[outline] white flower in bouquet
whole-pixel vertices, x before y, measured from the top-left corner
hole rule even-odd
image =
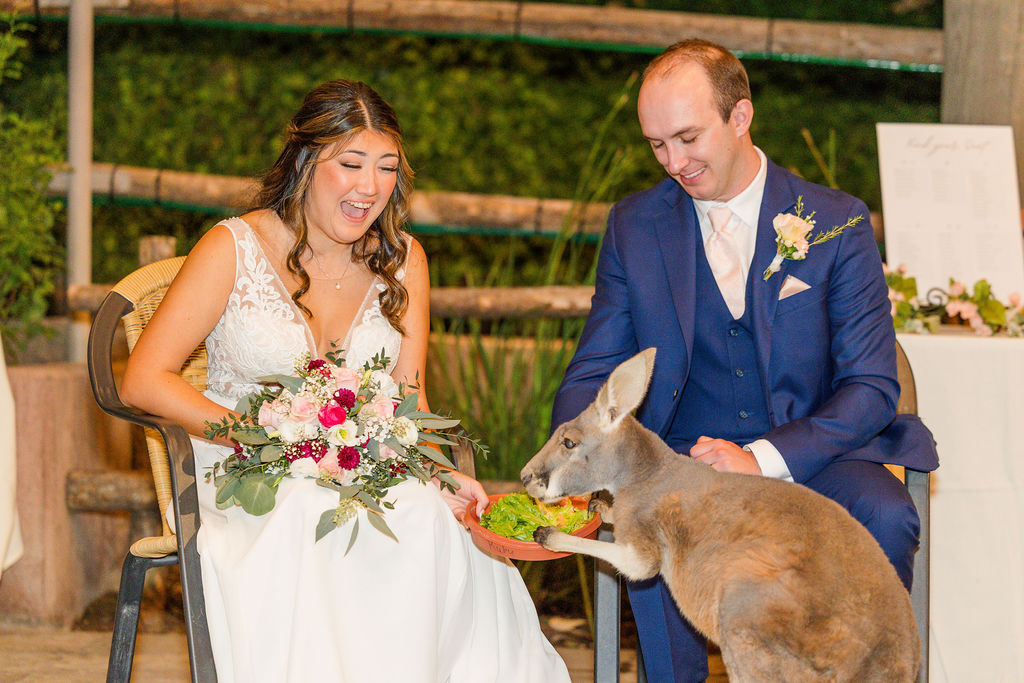
[[[314,423],[297,421],[290,418],[285,418],[278,427],[277,432],[281,439],[286,443],[297,443],[315,438],[318,434],[318,426]]]
[[[313,458],[305,457],[301,457],[291,462],[289,466],[289,474],[294,477],[306,476],[309,477],[318,477],[320,472],[318,464]]]
[[[355,446],[360,443],[360,438],[358,433],[359,427],[357,423],[352,420],[346,420],[345,422],[333,426],[328,429],[326,433],[326,439],[329,444],[334,447]]]
[[[378,395],[381,394],[389,398],[399,395],[399,389],[398,385],[388,372],[381,370],[375,370],[371,372],[370,379],[371,386],[376,386]]]
[[[396,418],[392,424],[391,431],[392,434],[402,446],[410,446],[416,443],[418,439],[418,431],[414,422],[406,417],[402,416]]]

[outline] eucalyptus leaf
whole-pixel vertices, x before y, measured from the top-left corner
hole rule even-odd
[[[379,531],[392,538],[397,542],[398,540],[394,533],[393,533],[384,520],[383,516],[378,514],[369,513],[367,517],[370,523]]]
[[[273,444],[269,444],[260,449],[260,461],[263,463],[268,463],[277,460],[283,456],[283,448],[279,445]]]
[[[435,418],[440,419],[440,416],[430,412],[417,410],[412,410],[404,416],[412,420],[416,420],[424,418]]]
[[[461,487],[451,474],[450,472],[446,471],[441,471],[436,474],[436,478],[447,484],[451,485],[455,489],[459,489]]]
[[[343,555],[347,555],[353,546],[356,540],[358,534],[359,528],[359,521],[358,517],[356,517],[353,524],[353,527],[349,542]]]
[[[393,450],[397,453],[404,453],[406,449],[394,436],[390,436],[385,439],[384,444]]]
[[[380,460],[379,444],[375,439],[370,439],[366,445],[367,453],[373,460],[378,461]]]
[[[406,416],[416,408],[418,401],[418,395],[415,393],[410,393],[404,398],[395,410],[394,415],[396,417]]]
[[[223,503],[230,503],[234,497],[235,493],[238,488],[239,484],[238,478],[232,477],[226,477],[222,483],[218,487],[216,493],[216,501],[218,506]]]
[[[248,413],[251,407],[253,395],[251,394],[247,394],[239,399],[235,407],[235,412],[243,414]]]
[[[293,394],[297,394],[301,389],[305,382],[304,378],[281,374],[275,374],[257,378],[257,382],[268,384],[278,384],[288,390]]]
[[[453,445],[457,443],[436,433],[426,432],[422,432],[418,435],[420,440],[426,442],[438,444],[444,444]]]
[[[328,509],[323,512],[316,527],[316,532],[315,541],[317,542],[323,538],[328,533],[338,527],[337,526],[334,520],[336,509]]]
[[[269,440],[261,428],[241,428],[232,433],[233,438],[240,443],[253,446],[259,446],[269,443]]]
[[[456,419],[432,418],[424,418],[417,421],[420,427],[431,429],[448,429],[456,426],[460,424],[460,420]]]
[[[442,453],[432,448],[426,448],[421,451],[422,454],[429,459],[443,466],[451,469],[455,469],[455,465]]]
[[[360,491],[354,497],[366,506],[368,510],[380,513],[383,512],[375,499],[364,491]]]
[[[242,480],[235,493],[235,497],[244,510],[250,514],[260,516],[269,512],[274,506],[276,489],[268,483],[274,479],[270,476],[265,476],[250,475]]]

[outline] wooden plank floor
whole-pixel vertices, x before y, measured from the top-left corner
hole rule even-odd
[[[0,683],[91,683],[104,680],[110,641],[110,633],[93,631],[60,631],[0,626]],[[147,683],[180,683],[188,680],[188,653],[184,635],[179,633],[139,633],[132,680]],[[557,648],[569,667],[573,683],[593,683],[593,651],[585,648]],[[635,683],[635,652],[624,649],[621,683]],[[712,659],[712,675],[708,682],[726,682],[720,659]]]
[[[104,680],[111,634],[102,632],[19,629],[15,630],[0,630],[0,683],[91,683]],[[139,633],[132,680],[148,683],[180,683],[188,680],[188,653],[184,635],[176,633]],[[593,679],[593,651],[586,649],[559,649],[569,668],[573,683],[590,683]],[[635,657],[630,650],[623,653],[624,672],[621,683],[635,683]]]

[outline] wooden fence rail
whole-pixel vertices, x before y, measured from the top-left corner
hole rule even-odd
[[[529,2],[462,0],[191,0],[94,0],[95,11],[102,16],[201,21],[353,31],[381,30],[450,35],[476,35],[564,43],[600,45],[657,50],[687,36],[701,36],[751,56],[781,56],[864,64],[913,65],[937,71],[944,61],[942,30],[864,24],[759,18],[666,11]],[[66,15],[70,0],[0,0],[0,9],[12,9],[24,14]]]
[[[411,220],[414,226],[427,226],[518,234],[557,234],[567,225],[571,230],[595,237],[603,233],[610,203],[594,203],[581,207],[568,200],[454,192],[416,190],[410,198]],[[202,174],[101,163],[93,163],[91,177],[93,195],[119,199],[133,199],[171,206],[188,206],[220,209],[226,213],[243,211],[254,189],[251,178]],[[66,196],[71,175],[66,167],[57,168],[48,189],[51,196]],[[871,212],[876,242],[882,243],[881,214]]]
[[[574,230],[593,235],[602,234],[610,205],[595,203],[582,210],[570,200],[418,190],[410,198],[411,219],[414,224],[424,226],[462,227],[503,232],[557,234],[568,223]],[[226,212],[243,210],[251,198],[254,188],[251,178],[202,174],[101,163],[93,163],[91,176],[93,194],[114,199],[135,199],[173,206],[194,206],[221,209]],[[66,196],[70,181],[70,172],[66,167],[57,168],[47,190],[53,196]]]

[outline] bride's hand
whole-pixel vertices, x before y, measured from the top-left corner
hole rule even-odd
[[[457,520],[462,523],[466,508],[470,501],[476,500],[476,511],[478,516],[482,515],[489,502],[488,496],[479,481],[455,470],[448,472],[460,486],[454,492],[441,486],[441,495]],[[434,479],[435,484],[439,484],[438,480]]]

